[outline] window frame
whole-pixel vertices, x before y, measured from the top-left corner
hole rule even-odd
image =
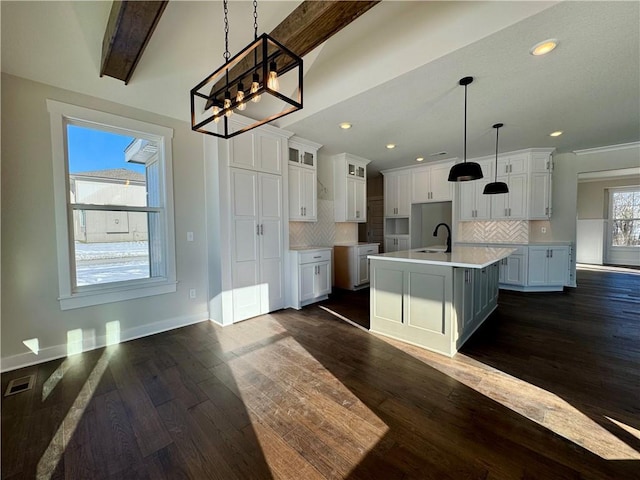
[[[91,109],[47,99],[47,108],[50,118],[54,191],[54,203],[56,226],[56,241],[58,265],[59,301],[61,310],[65,310],[175,292],[177,288],[176,274],[172,160],[172,147],[173,129]],[[71,242],[75,240],[73,232],[73,207],[70,200],[69,177],[67,155],[67,125],[74,125],[154,141],[158,146],[158,160],[161,164],[159,169],[162,177],[159,183],[163,216],[163,230],[166,276],[156,277],[75,287],[75,259]]]
[[[609,194],[608,217],[610,224],[607,245],[609,249],[640,251],[640,245],[613,245],[613,226],[616,220],[614,217],[614,194],[617,193],[630,193],[628,192],[640,193],[640,186],[629,186],[625,187],[613,187],[609,188]],[[634,218],[630,219],[635,222],[636,221],[640,223],[640,218]]]

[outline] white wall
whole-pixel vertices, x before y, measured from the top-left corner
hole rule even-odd
[[[203,151],[202,135],[192,132],[187,123],[2,73],[2,137],[1,142],[2,164],[2,220],[1,262],[3,267],[1,290],[1,352],[3,369],[45,360],[49,356],[66,355],[67,331],[82,328],[87,346],[104,341],[106,322],[118,321],[123,339],[202,320],[208,318],[206,297],[207,285],[205,226]],[[61,311],[58,302],[57,262],[50,130],[46,99],[52,99],[164,126],[174,129],[173,150],[177,277],[179,282],[175,293],[71,310]],[[40,349],[39,355],[31,354],[22,341],[37,337]],[[190,288],[196,288],[197,298],[191,301],[187,295]],[[195,242],[186,242],[186,231],[194,232]]]
[[[631,175],[623,179],[608,179],[596,181],[583,181],[578,184],[577,196],[577,213],[578,219],[599,219],[608,218],[608,189],[612,188],[630,186],[640,185],[640,176],[635,175]]]

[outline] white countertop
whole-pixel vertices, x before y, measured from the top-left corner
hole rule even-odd
[[[456,267],[471,268],[482,269],[507,257],[517,250],[513,248],[485,247],[472,247],[454,246],[451,253],[438,252],[434,253],[429,253],[421,252],[424,248],[373,255],[368,256],[369,259],[416,263]]]
[[[340,243],[335,243],[334,246],[343,246],[347,247],[356,246],[379,246],[380,244],[381,243],[371,242],[338,242]]]
[[[288,249],[291,251],[296,251],[315,250],[332,250],[332,247],[312,246],[292,246]]]

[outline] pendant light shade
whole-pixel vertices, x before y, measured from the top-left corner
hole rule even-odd
[[[496,141],[495,178],[494,182],[489,183],[484,186],[483,194],[502,194],[509,193],[508,185],[504,182],[497,182],[497,173],[498,151],[498,141],[499,129],[504,126],[501,122],[493,125],[496,130]]]
[[[465,77],[459,80],[459,84],[464,87],[465,91],[464,114],[464,159],[463,163],[455,164],[451,169],[449,173],[448,181],[459,182],[475,180],[483,178],[481,166],[475,162],[467,162],[466,160],[467,118],[467,86],[473,82],[473,77]]]

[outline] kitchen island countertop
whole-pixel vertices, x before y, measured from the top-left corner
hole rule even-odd
[[[367,256],[370,259],[403,262],[467,268],[482,269],[507,257],[517,250],[515,248],[501,247],[478,247],[454,246],[451,253],[439,252],[425,252],[423,248],[372,255]]]

